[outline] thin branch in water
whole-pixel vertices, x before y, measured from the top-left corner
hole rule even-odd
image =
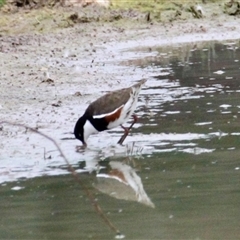
[[[95,199],[91,192],[84,184],[80,178],[75,170],[70,163],[60,147],[55,140],[51,137],[41,132],[34,128],[27,126],[23,124],[16,123],[7,121],[0,121],[0,125],[6,124],[9,125],[25,128],[30,131],[35,133],[47,139],[53,143],[59,152],[61,157],[63,158],[67,165],[68,166],[68,170],[72,175],[76,181],[77,182],[78,182],[83,189],[86,195],[94,207],[94,208],[97,213],[108,226],[110,229],[116,233],[116,238],[120,238],[124,236],[120,233],[120,232],[113,224],[104,213],[103,211]]]

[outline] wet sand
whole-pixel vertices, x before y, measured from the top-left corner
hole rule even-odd
[[[32,31],[1,33],[0,40],[0,72],[1,76],[0,91],[0,109],[1,115],[0,120],[8,120],[34,127],[56,139],[73,163],[84,158],[75,152],[75,147],[81,143],[75,140],[63,141],[60,138],[73,137],[71,133],[76,121],[90,102],[108,91],[128,86],[141,79],[150,77],[151,73],[140,71],[133,65],[126,63],[130,60],[143,59],[147,57],[154,57],[156,53],[153,48],[157,46],[166,46],[191,42],[194,49],[202,41],[216,40],[218,41],[236,39],[240,38],[240,21],[238,17],[221,14],[214,14],[215,8],[211,8],[211,12],[206,11],[204,19],[196,19],[178,20],[171,22],[147,22],[143,20],[137,22],[130,19],[117,22],[101,22],[79,23],[67,28],[50,31],[49,30],[42,34]],[[0,148],[3,167],[1,173],[9,176],[12,169],[21,167],[25,168],[29,165],[34,176],[34,166],[38,169],[36,175],[39,174],[40,164],[44,170],[48,165],[47,159],[52,159],[51,164],[59,165],[61,160],[58,153],[46,141],[32,133],[27,132],[23,129],[4,125],[0,133]],[[110,133],[105,132],[91,138],[90,145],[97,146],[101,149],[118,139],[121,133],[109,140]],[[90,157],[94,155],[90,151],[85,154]],[[16,158],[22,161],[11,161]],[[23,22],[19,21],[19,28]]]

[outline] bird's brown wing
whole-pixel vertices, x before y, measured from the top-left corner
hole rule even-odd
[[[132,90],[131,86],[130,88],[126,88],[124,89],[113,91],[104,95],[93,102],[92,102],[86,110],[86,113],[92,116],[100,115],[103,114],[107,114],[112,112],[121,106],[125,104],[129,100],[131,91],[133,91]]]

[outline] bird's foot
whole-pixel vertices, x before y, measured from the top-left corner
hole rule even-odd
[[[80,145],[76,146],[76,152],[81,152],[86,149],[87,145],[85,142],[83,145],[79,146]]]

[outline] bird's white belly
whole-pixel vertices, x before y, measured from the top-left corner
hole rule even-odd
[[[84,140],[86,141],[91,134],[93,134],[98,133],[98,132],[94,127],[89,121],[90,120],[87,120],[84,126]]]

